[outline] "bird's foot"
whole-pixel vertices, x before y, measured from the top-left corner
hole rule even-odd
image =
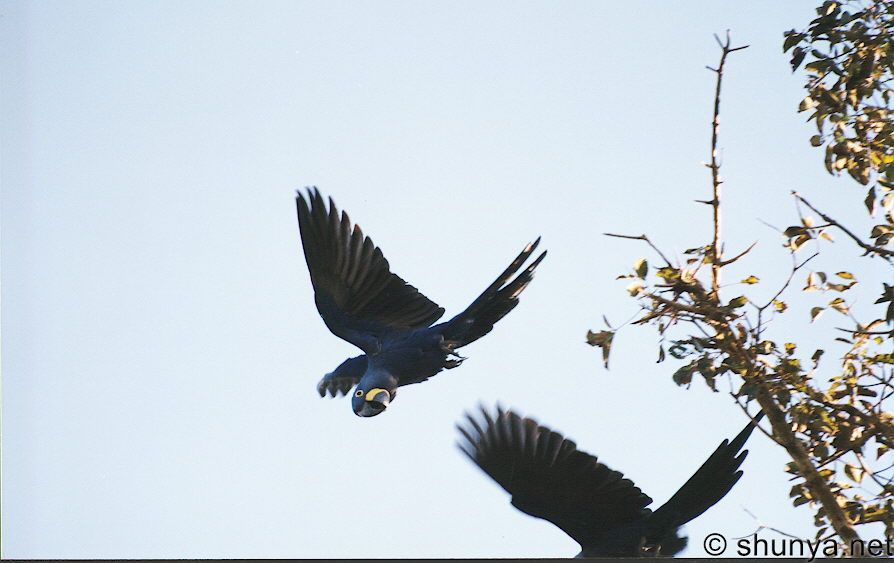
[[[452,369],[461,365],[466,358],[460,356],[459,359],[450,359],[445,361],[444,365],[445,369]]]
[[[467,358],[460,355],[451,348],[445,351],[452,359],[445,360],[445,369],[452,369],[462,364]]]

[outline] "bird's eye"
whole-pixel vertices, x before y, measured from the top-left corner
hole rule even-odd
[[[363,392],[362,390],[358,390],[355,392],[355,396],[358,397],[359,397],[363,396]]]

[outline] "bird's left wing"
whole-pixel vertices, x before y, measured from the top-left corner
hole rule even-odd
[[[367,368],[368,360],[366,355],[362,355],[345,360],[334,370],[323,377],[319,382],[317,386],[317,390],[321,397],[325,397],[327,393],[332,397],[336,397],[340,394],[347,395],[349,390],[360,381]]]
[[[430,326],[443,315],[444,310],[390,270],[388,262],[381,252],[357,225],[352,225],[347,213],[339,212],[330,197],[328,211],[320,192],[313,188],[308,191],[307,199],[299,191],[296,197],[300,233],[314,291],[318,311],[331,332],[369,353],[375,353],[383,336],[389,332]]]
[[[360,377],[348,376],[341,376],[331,373],[323,377],[317,384],[317,391],[321,397],[326,397],[327,393],[331,397],[336,397],[339,395],[347,395],[351,388],[360,381]]]
[[[646,507],[652,500],[619,472],[609,468],[590,455],[577,449],[575,443],[531,419],[497,408],[494,416],[482,407],[480,418],[467,414],[466,424],[458,427],[463,437],[459,444],[461,450],[486,473],[512,495],[512,504],[525,513],[552,522],[583,546],[614,528],[638,519],[650,513]]]
[[[663,505],[656,510],[653,516],[653,520],[669,526],[680,526],[696,518],[722,499],[732,488],[742,476],[743,472],[740,468],[749,451],[742,449],[759,421],[764,415],[760,411],[732,441],[725,439],[682,487]]]

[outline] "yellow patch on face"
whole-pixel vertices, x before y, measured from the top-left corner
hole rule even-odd
[[[374,396],[380,392],[386,392],[387,394],[387,390],[379,388],[373,388],[366,393],[365,400],[368,401],[372,400]]]

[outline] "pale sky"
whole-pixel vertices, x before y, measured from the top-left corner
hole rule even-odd
[[[846,179],[831,179],[807,139],[814,130],[796,110],[803,88],[781,51],[782,31],[807,25],[819,0],[733,2],[0,2],[0,176],[2,191],[2,556],[13,558],[265,557],[562,557],[577,554],[578,546],[559,529],[514,510],[506,493],[458,453],[454,425],[465,409],[499,401],[561,432],[637,483],[660,506],[745,418],[725,392],[713,394],[700,381],[687,391],[671,382],[676,360],[658,364],[655,331],[631,326],[618,334],[609,372],[583,338],[588,328],[602,329],[602,314],[618,325],[637,311],[617,277],[648,249],[600,233],[647,233],[670,254],[710,240],[709,211],[692,200],[709,198],[707,159],[714,65],[720,53],[711,34],[732,28],[734,41],[752,46],[730,58],[722,110],[727,245],[731,252],[761,241],[737,279],[755,273],[765,282],[748,291],[759,297],[771,294],[790,263],[778,235],[761,221],[783,228],[796,222],[792,188],[858,226],[865,224],[861,190]],[[368,420],[354,416],[348,399],[319,399],[316,381],[357,350],[330,334],[317,314],[297,230],[293,191],[309,184],[332,196],[382,249],[395,271],[454,315],[467,306],[529,241],[540,235],[549,254],[515,310],[486,337],[463,350],[465,365],[404,389],[385,414]],[[687,527],[690,556],[701,556],[706,533],[745,536],[763,524],[813,538],[812,510],[790,506],[784,451],[755,433],[741,482],[722,501]],[[810,326],[804,300],[798,312],[779,319],[778,332],[812,350],[836,325],[834,316]],[[835,245],[844,257],[857,255],[846,244]]]

